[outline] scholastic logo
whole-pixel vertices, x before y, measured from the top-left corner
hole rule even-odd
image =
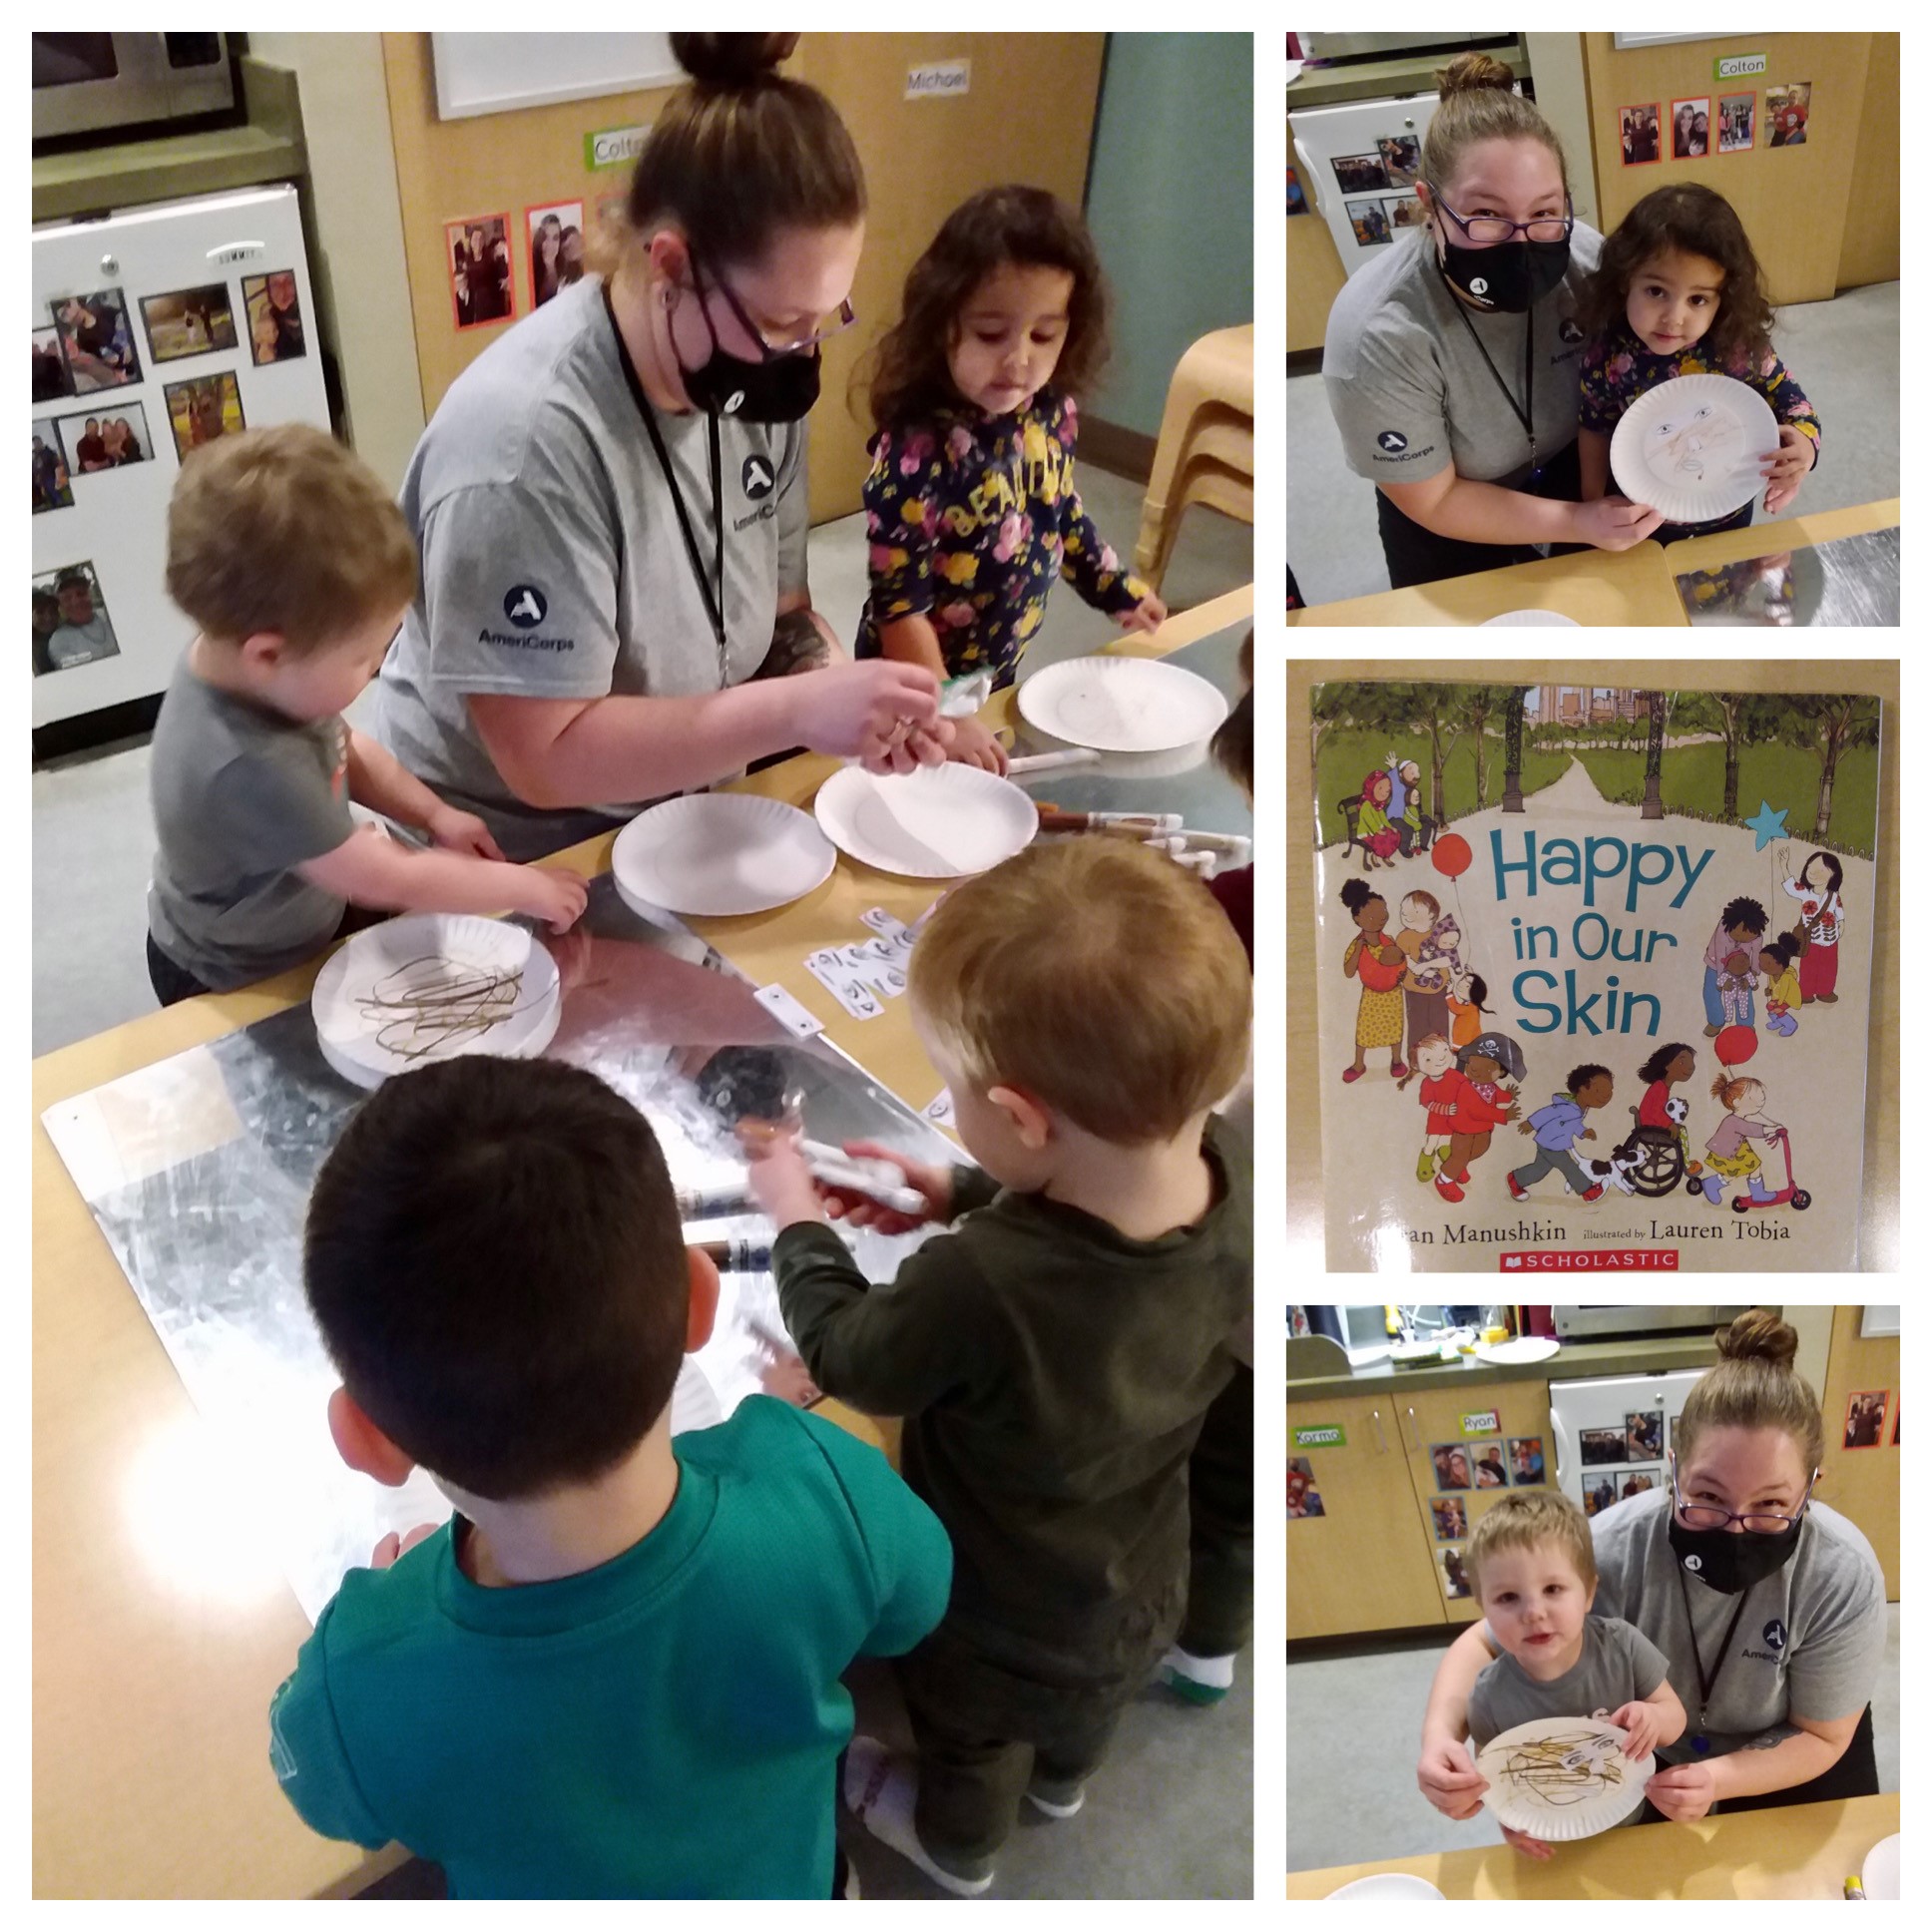
[[[1675,1249],[1603,1249],[1573,1250],[1526,1250],[1505,1252],[1499,1256],[1499,1270],[1506,1271],[1679,1270],[1679,1252]]]

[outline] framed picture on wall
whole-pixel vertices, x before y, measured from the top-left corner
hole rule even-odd
[[[544,305],[563,287],[583,278],[585,207],[581,201],[533,205],[524,211],[533,307]]]
[[[1621,107],[1619,113],[1623,163],[1627,167],[1653,164],[1662,161],[1662,148],[1660,136],[1660,103],[1654,103]]]
[[[507,213],[467,218],[445,224],[446,251],[455,325],[460,330],[513,318],[515,311],[515,287],[509,235],[510,219]]]
[[[1721,155],[1748,151],[1754,146],[1755,112],[1755,93],[1718,97],[1718,130],[1717,153]]]
[[[1710,152],[1709,137],[1709,97],[1695,97],[1672,102],[1672,159],[1680,161],[1707,158]]]
[[[1810,83],[1791,83],[1765,90],[1765,117],[1770,129],[1767,145],[1773,149],[1806,144],[1811,88]]]

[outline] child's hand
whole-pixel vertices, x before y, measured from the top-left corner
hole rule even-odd
[[[1481,1810],[1481,1793],[1489,1788],[1488,1781],[1475,1768],[1466,1743],[1460,1740],[1431,1741],[1425,1737],[1424,1749],[1417,1770],[1418,1787],[1431,1805],[1448,1817],[1459,1820],[1471,1818]]]
[[[1608,1714],[1606,1722],[1626,1733],[1623,1749],[1626,1756],[1634,1761],[1639,1760],[1655,1751],[1660,1737],[1659,1713],[1643,1700],[1633,1700]]]
[[[1548,1860],[1552,1855],[1552,1847],[1547,1843],[1507,1826],[1500,1826],[1504,1839],[1521,1853],[1538,1860]]]
[[[1792,423],[1779,425],[1779,448],[1773,456],[1767,459],[1762,473],[1768,482],[1764,503],[1766,514],[1772,514],[1795,499],[1802,478],[1816,464],[1817,446],[1813,439]]]
[[[1125,632],[1152,633],[1168,620],[1168,608],[1160,597],[1150,593],[1132,610],[1120,615],[1118,621]]]
[[[380,1570],[390,1567],[404,1554],[435,1534],[441,1526],[433,1523],[425,1523],[417,1526],[400,1539],[395,1531],[388,1533],[376,1545],[372,1554],[369,1567]]]
[[[1594,1140],[1597,1138],[1593,1129],[1584,1128],[1578,1138],[1585,1140]]]
[[[506,857],[480,817],[441,804],[428,818],[424,828],[437,847],[501,862]]]
[[[746,1119],[737,1125],[737,1138],[746,1156],[748,1184],[762,1210],[780,1229],[799,1222],[824,1222],[825,1212],[794,1134],[777,1124]]]
[[[1521,1124],[1518,1130],[1521,1135],[1528,1136],[1532,1135],[1534,1130],[1531,1124],[1526,1121]]]
[[[1504,1112],[1502,1118],[1505,1123],[1518,1119],[1521,1111],[1520,1106],[1513,1103]],[[1530,1133],[1532,1129],[1528,1123],[1524,1123],[1519,1131],[1526,1134]]]
[[[580,875],[568,869],[545,869],[532,865],[521,865],[517,869],[520,876],[518,893],[512,909],[539,919],[558,932],[566,931],[581,917],[587,906],[588,884]]]
[[[819,1185],[818,1192],[826,1214],[855,1226],[867,1226],[884,1235],[899,1234],[931,1221],[944,1223],[952,1218],[952,1176],[949,1168],[918,1162],[893,1150],[871,1142],[849,1142],[842,1145],[847,1156],[884,1160],[898,1167],[907,1186],[922,1196],[928,1207],[923,1214],[907,1214],[852,1191]]]
[[[953,720],[953,737],[946,754],[950,760],[972,765],[1002,775],[1006,773],[1009,761],[1008,753],[991,730],[977,719]]]

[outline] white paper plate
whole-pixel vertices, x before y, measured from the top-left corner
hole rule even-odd
[[[1064,662],[1044,669],[1020,685],[1016,699],[1023,719],[1040,730],[1069,742],[1115,752],[1148,752],[1170,750],[1206,741],[1227,715],[1228,703],[1210,683],[1190,672],[1158,660],[1097,656]]]
[[[1778,449],[1778,422],[1764,398],[1739,380],[1717,374],[1698,374],[1671,379],[1641,395],[1620,420],[1611,442],[1611,467],[1619,490],[1633,502],[1657,508],[1672,522],[1689,523],[1723,517],[1747,503],[1765,487],[1761,464]]]
[[[1622,1732],[1603,1720],[1580,1717],[1535,1719],[1499,1734],[1475,1757],[1476,1770],[1490,1782],[1481,1799],[1502,1824],[1549,1842],[1591,1837],[1619,1823],[1643,1802],[1645,1784],[1656,1767],[1653,1753],[1635,1762],[1618,1750],[1606,1762],[1615,1775],[1552,1789],[1526,1763],[1516,1768],[1522,1748],[1622,1736]]]
[[[1896,1900],[1900,1897],[1899,1878],[1901,1835],[1894,1834],[1882,1840],[1867,1854],[1862,1868],[1860,1882],[1868,1900]]]
[[[724,916],[760,912],[792,902],[820,885],[835,865],[836,853],[809,814],[774,798],[748,793],[698,793],[670,799],[640,814],[620,832],[613,847],[613,875],[626,902],[697,916]]]
[[[675,1385],[671,1402],[671,1435],[675,1437],[687,1432],[715,1426],[725,1419],[714,1385],[695,1359],[686,1355]]]
[[[1558,1353],[1561,1344],[1553,1337],[1520,1337],[1496,1344],[1478,1343],[1475,1352],[1477,1358],[1492,1363],[1526,1363],[1544,1360]]]
[[[1327,1895],[1328,1899],[1409,1898],[1420,1899],[1425,1898],[1442,1899],[1445,1895],[1427,1880],[1412,1874],[1390,1872],[1371,1874],[1348,1883]]]
[[[1539,609],[1526,609],[1504,613],[1483,622],[1481,628],[1582,628],[1577,621],[1557,613]]]
[[[1038,830],[1038,811],[1030,797],[1010,780],[977,767],[950,761],[902,775],[875,776],[856,764],[843,767],[822,784],[814,801],[817,820],[831,840],[850,856],[884,871],[915,877],[953,877],[981,872],[1027,846]]]
[[[311,1009],[323,1057],[344,1078],[369,1090],[397,1072],[472,1053],[535,1058],[550,1044],[560,1022],[561,992],[556,966],[548,950],[521,927],[481,917],[422,913],[403,915],[354,936],[324,964],[311,994]],[[411,991],[458,995],[472,1026],[439,1025],[416,1019],[407,1004]],[[484,993],[485,981],[520,976],[494,996]]]

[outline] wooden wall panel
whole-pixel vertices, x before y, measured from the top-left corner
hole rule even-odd
[[[1737,212],[1763,265],[1774,302],[1820,301],[1835,293],[1854,190],[1854,166],[1860,145],[1872,35],[1855,33],[1757,34],[1673,43],[1618,52],[1609,32],[1584,35],[1596,166],[1605,230],[1614,229],[1641,197],[1675,180],[1694,181],[1720,192]],[[1748,152],[1681,162],[1671,160],[1668,125],[1674,100],[1709,96],[1713,143],[1717,95],[1749,89],[1757,94],[1756,146]],[[1771,150],[1763,109],[1765,88],[1791,82],[1811,83],[1810,118],[1804,146]],[[1655,165],[1624,167],[1618,110],[1625,105],[1659,103],[1665,158]],[[1887,181],[1858,180],[1856,192],[1867,204],[1860,223],[1898,225],[1896,168]],[[1720,86],[1711,79],[1716,57],[1746,53],[1767,55],[1767,73]]]
[[[1867,1537],[1884,1571],[1888,1601],[1900,1601],[1900,1451],[1893,1441],[1900,1396],[1900,1338],[1860,1338],[1861,1306],[1838,1306],[1833,1311],[1830,1361],[1821,1398],[1824,1426],[1824,1473],[1817,1490],[1821,1500],[1850,1518]],[[1890,1392],[1877,1445],[1854,1449],[1845,1449],[1846,1417],[1852,1393]]]
[[[1894,32],[1871,35],[1871,57],[1853,171],[1853,183],[1838,270],[1839,289],[1900,278],[1900,36]]]

